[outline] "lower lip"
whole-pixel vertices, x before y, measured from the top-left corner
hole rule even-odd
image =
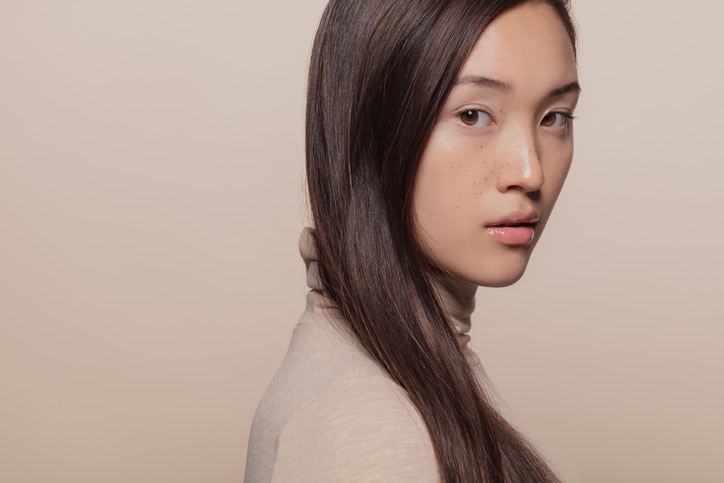
[[[534,228],[531,226],[495,226],[493,227],[486,227],[486,231],[497,241],[503,244],[510,245],[528,245],[533,241],[535,234]]]

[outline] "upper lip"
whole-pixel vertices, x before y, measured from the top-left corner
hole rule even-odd
[[[534,211],[517,211],[509,214],[500,220],[489,223],[485,226],[493,227],[498,226],[509,226],[536,224],[540,218],[538,214]]]

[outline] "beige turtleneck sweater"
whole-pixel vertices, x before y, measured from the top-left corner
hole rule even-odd
[[[330,300],[324,295],[318,273],[312,228],[303,231],[300,241],[300,251],[307,267],[307,282],[311,290],[307,296],[307,307],[294,331],[287,355],[259,404],[252,426],[248,450],[245,483],[288,482],[440,482],[435,455],[427,429],[421,417],[403,389],[397,385],[379,364],[370,358],[351,334]],[[455,324],[459,334],[467,342],[471,316],[474,306],[474,293],[463,300],[440,288],[443,301]],[[482,367],[477,362],[483,383],[488,386]]]

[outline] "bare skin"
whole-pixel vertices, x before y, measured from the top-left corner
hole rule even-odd
[[[574,51],[566,31],[556,12],[550,6],[536,2],[528,2],[505,12],[488,25],[477,41],[460,71],[456,83],[442,107],[420,161],[413,194],[414,211],[425,253],[442,269],[452,274],[460,284],[459,289],[475,290],[477,286],[505,286],[516,282],[523,274],[532,251],[549,217],[567,175],[573,157],[573,137],[572,116],[580,92]]]

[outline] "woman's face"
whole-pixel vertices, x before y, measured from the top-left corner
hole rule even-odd
[[[504,12],[491,22],[480,36],[458,74],[457,80],[439,114],[421,158],[413,190],[414,214],[423,250],[438,267],[448,271],[462,281],[485,286],[504,286],[514,283],[522,276],[533,248],[540,236],[564,182],[573,155],[573,131],[571,118],[580,91],[573,47],[560,18],[550,6],[536,2],[529,2]]]

